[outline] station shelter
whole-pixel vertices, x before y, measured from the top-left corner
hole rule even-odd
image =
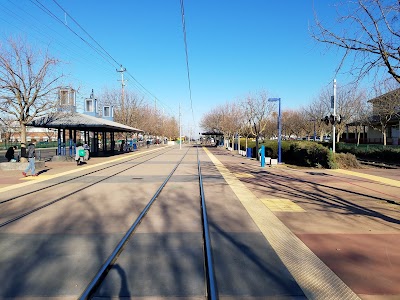
[[[112,105],[103,105],[100,112],[98,109],[98,101],[94,96],[93,88],[89,97],[85,99],[83,105],[84,109],[82,113],[77,112],[76,97],[76,90],[70,87],[64,87],[59,89],[58,94],[58,108],[57,112],[35,119],[27,125],[30,126],[57,130],[57,156],[74,156],[77,142],[89,145],[90,156],[102,156],[113,155],[116,150],[116,134],[119,138],[124,137],[124,141],[129,139],[133,141],[133,136],[136,135],[136,139],[144,131],[119,123],[113,121],[114,114]],[[133,148],[138,145],[134,144]]]
[[[132,140],[136,135],[136,141],[138,135],[144,131],[126,125],[102,118],[95,117],[77,112],[73,112],[56,117],[46,116],[32,121],[29,126],[53,129],[57,130],[57,156],[74,156],[77,142],[86,143],[90,148],[91,156],[102,156],[113,155],[116,150],[116,134],[120,134]],[[138,146],[133,143],[134,150]]]
[[[208,145],[219,146],[223,146],[224,144],[224,135],[223,133],[210,131],[211,132],[208,132],[200,133],[201,137],[200,137],[202,144]]]

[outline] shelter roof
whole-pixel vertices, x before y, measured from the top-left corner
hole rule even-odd
[[[73,112],[75,113],[70,113],[59,116],[56,115],[52,116],[50,115],[35,119],[31,123],[27,124],[29,126],[46,128],[63,129],[83,130],[94,131],[122,132],[144,132],[142,130],[109,120],[87,115],[81,113]]]
[[[399,100],[400,96],[400,88],[393,90],[381,95],[367,101],[372,103],[378,101],[388,101],[388,99],[393,99],[394,101]]]
[[[205,132],[200,134],[203,135],[211,135],[220,136],[225,135],[223,133],[219,132],[214,132],[210,131],[212,132]]]

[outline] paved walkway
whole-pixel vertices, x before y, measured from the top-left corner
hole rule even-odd
[[[315,255],[335,274],[362,299],[400,299],[400,256],[399,252],[400,242],[400,175],[398,170],[371,169],[343,170],[334,170],[293,168],[285,165],[261,168],[258,162],[230,153],[223,149],[211,149],[212,153],[219,159],[222,168],[235,175],[240,184],[232,183],[233,186],[246,185],[247,191],[238,190],[238,198],[243,197],[243,204],[266,237],[272,244],[277,241],[276,251],[298,282],[304,291],[310,290],[311,294],[306,294],[309,298],[314,299],[312,286],[329,282],[328,277],[332,275],[325,267],[315,269]],[[336,297],[332,295],[325,295],[316,299],[348,299],[353,296]],[[295,261],[296,253],[304,257],[304,261]],[[260,203],[268,207],[269,212],[264,210]],[[308,272],[307,268],[318,272]],[[272,221],[275,217],[280,222]],[[278,242],[286,241],[283,245]]]

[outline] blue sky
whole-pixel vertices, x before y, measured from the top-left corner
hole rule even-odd
[[[281,97],[283,109],[296,109],[310,103],[322,89],[331,86],[335,70],[341,57],[336,50],[327,50],[325,45],[319,44],[310,37],[309,26],[313,24],[313,4],[322,20],[334,22],[335,12],[331,5],[336,1],[289,0],[283,1],[253,0],[185,0],[185,18],[192,96],[190,102],[181,17],[180,0],[121,0],[117,1],[71,0],[9,0],[0,2],[0,40],[4,41],[10,35],[24,37],[39,47],[48,47],[51,54],[66,62],[61,66],[68,77],[67,82],[80,88],[78,100],[89,96],[92,87],[97,95],[104,87],[120,89],[120,74],[116,72],[117,64],[122,64],[129,72],[126,88],[144,97],[153,105],[157,97],[157,107],[162,107],[167,114],[177,116],[180,102],[182,106],[184,134],[190,126],[193,132],[201,131],[193,121],[191,107],[193,107],[195,123],[199,122],[203,114],[219,104],[243,98],[250,93],[266,90],[271,97]],[[108,61],[96,53],[84,40],[97,47],[94,41],[58,7],[57,3],[64,8],[73,19],[111,55]],[[338,75],[338,85],[343,79]],[[47,8],[53,16],[44,12]],[[78,34],[72,33],[66,24]],[[60,18],[64,24],[55,19]]]

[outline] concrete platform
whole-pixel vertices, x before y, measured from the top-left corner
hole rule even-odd
[[[14,170],[18,170],[22,171],[26,169],[28,166],[28,162],[1,162],[0,165],[0,169],[5,171]],[[43,161],[37,161],[36,159],[35,163],[35,167],[36,169],[40,169],[45,167],[45,162]]]
[[[288,166],[267,167],[261,168],[257,162],[244,159],[236,155],[230,155],[225,151],[210,149],[227,169],[233,174],[247,187],[246,198],[251,194],[255,196],[249,205],[249,211],[253,210],[259,199],[281,221],[290,232],[298,238],[361,299],[370,299],[389,300],[400,299],[400,255],[398,251],[400,244],[400,177],[398,170],[375,169],[371,168],[352,170],[328,170],[297,168],[293,169]],[[300,259],[293,269],[300,272],[300,276],[310,274],[304,270],[305,264]],[[291,252],[294,245],[290,241],[281,249],[284,261],[287,254]],[[260,224],[271,219],[263,213],[260,217]],[[260,215],[261,207],[254,211],[256,219]],[[274,239],[282,234],[281,230],[270,237]],[[267,233],[272,230],[271,224],[266,227]],[[319,299],[332,299],[335,297],[323,297]],[[244,172],[253,176],[243,176]],[[338,297],[343,300],[349,297]]]

